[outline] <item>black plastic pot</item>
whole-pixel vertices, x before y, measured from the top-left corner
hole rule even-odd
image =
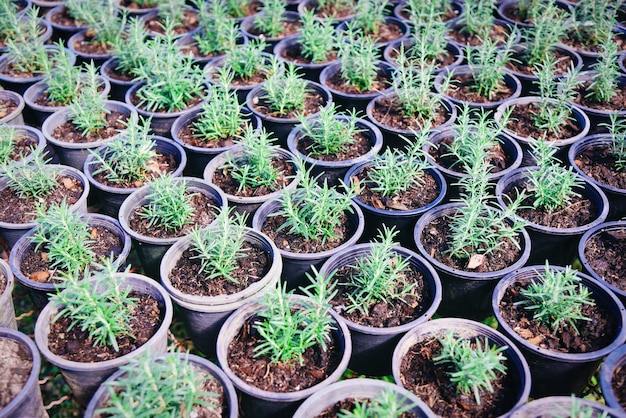
[[[15,311],[12,297],[12,293],[14,285],[14,276],[8,264],[4,260],[0,259],[0,274],[4,276],[6,280],[6,286],[0,294],[0,327],[5,328],[9,328],[17,330],[17,324],[15,316]]]
[[[414,231],[414,239],[420,255],[433,265],[439,275],[443,285],[443,298],[438,313],[443,316],[452,316],[471,319],[482,320],[491,314],[491,297],[496,284],[501,278],[525,265],[531,253],[531,239],[524,228],[519,235],[521,250],[521,255],[517,261],[505,269],[491,272],[477,272],[460,270],[451,267],[434,258],[425,248],[422,242],[422,236],[429,232],[426,229],[431,222],[454,215],[462,203],[448,203],[431,209],[423,214],[417,221]],[[492,207],[486,210],[497,210]]]
[[[442,299],[442,284],[436,271],[427,261],[412,251],[402,247],[396,246],[391,249],[395,255],[408,262],[411,267],[419,272],[423,277],[428,298],[423,301],[424,311],[419,317],[410,322],[393,327],[378,328],[359,324],[342,317],[351,333],[353,344],[353,350],[349,365],[350,369],[360,374],[381,376],[391,374],[391,355],[399,339],[408,331],[418,325],[431,319],[437,310]],[[335,271],[348,266],[354,266],[358,259],[368,256],[371,252],[372,244],[366,243],[344,248],[331,257],[321,266],[320,273],[328,280]]]
[[[600,371],[599,382],[604,400],[609,407],[613,408],[619,413],[614,416],[626,416],[626,410],[618,397],[615,390],[620,388],[614,384],[614,378],[615,374],[626,366],[626,345],[622,345],[607,356],[602,365]],[[624,403],[624,398],[620,400]]]
[[[392,371],[394,380],[397,385],[404,387],[401,371],[401,366],[404,358],[415,345],[425,340],[435,337],[444,338],[447,332],[453,332],[457,338],[468,339],[478,338],[482,340],[487,338],[491,346],[495,345],[499,347],[507,346],[503,353],[506,359],[507,374],[513,374],[515,387],[510,389],[515,393],[515,401],[513,405],[503,407],[510,407],[509,411],[525,403],[528,399],[531,387],[531,376],[527,361],[519,350],[506,336],[490,327],[481,323],[465,319],[453,318],[441,318],[425,322],[411,329],[398,343],[393,353],[392,364]],[[505,412],[501,417],[507,416]]]
[[[545,271],[545,265],[536,265],[522,268],[509,274],[498,283],[493,294],[492,303],[492,308],[498,323],[498,329],[512,340],[523,353],[529,364],[532,377],[532,383],[531,397],[536,398],[553,395],[568,395],[573,393],[578,394],[587,386],[589,378],[593,375],[602,359],[626,341],[626,310],[624,306],[610,290],[602,283],[583,273],[576,273],[581,280],[581,284],[589,289],[592,293],[592,298],[597,305],[603,305],[615,318],[618,324],[617,334],[609,345],[598,350],[584,353],[564,353],[543,348],[531,343],[522,337],[503,318],[499,307],[507,289],[517,282],[526,283]],[[552,266],[551,269],[564,270],[563,267]]]
[[[85,25],[80,23],[81,22],[76,21],[77,26],[65,26],[55,23],[55,16],[62,15],[69,11],[63,3],[48,10],[45,15],[45,19],[49,22],[52,28],[53,32],[52,37],[52,41],[55,42],[61,40],[65,42],[73,35],[81,30],[85,29]]]
[[[87,29],[85,29],[75,33],[69,38],[67,42],[67,46],[77,57],[77,61],[79,65],[92,63],[97,66],[101,65],[107,60],[111,58],[112,54],[111,52],[100,54],[82,52],[76,48],[76,44],[78,44],[85,41]]]
[[[228,351],[231,343],[247,319],[254,315],[261,306],[255,302],[251,302],[240,307],[226,320],[219,333],[217,341],[217,358],[221,368],[240,392],[240,406],[244,416],[253,416],[257,418],[291,417],[293,413],[300,403],[310,396],[333,383],[338,381],[347,368],[352,350],[352,343],[350,333],[346,326],[332,309],[327,312],[333,317],[333,326],[332,337],[335,341],[338,348],[343,352],[340,362],[335,370],[321,382],[313,386],[293,392],[271,392],[259,389],[245,381],[233,372],[228,361]],[[304,300],[303,296],[293,295],[292,298]]]
[[[550,396],[532,400],[532,401],[515,409],[508,418],[542,418],[548,416],[570,416],[571,406],[573,399],[571,396]],[[594,417],[618,418],[623,416],[621,412],[607,407],[607,406],[587,399],[573,398],[578,402],[582,408],[591,408]],[[601,415],[605,413],[608,415]]]
[[[533,223],[515,215],[514,216],[523,221],[532,241],[530,258],[527,263],[542,265],[547,260],[554,265],[564,266],[572,263],[576,256],[576,247],[582,235],[591,228],[605,221],[608,214],[608,201],[606,196],[599,187],[585,180],[583,188],[575,188],[576,192],[591,200],[593,205],[596,209],[596,215],[592,221],[584,225],[572,228],[557,228]],[[502,207],[508,207],[508,199],[503,195],[528,181],[528,171],[538,169],[534,167],[524,167],[515,170],[502,177],[496,185],[495,194],[498,204]]]
[[[7,101],[11,101],[16,104],[17,104],[17,108],[9,114],[5,116],[0,118],[0,124],[23,125],[24,119],[22,114],[25,104],[23,97],[19,93],[9,90],[0,90],[0,100]]]
[[[112,76],[111,74],[118,64],[118,59],[113,57],[105,61],[100,68],[100,73],[109,83],[111,87],[110,94],[110,99],[124,102],[126,93],[132,86],[138,83],[138,82],[132,80],[126,81]]]
[[[132,215],[136,209],[148,203],[148,196],[151,192],[151,186],[147,184],[131,193],[124,201],[119,208],[119,221],[123,229],[131,238],[145,274],[153,279],[158,280],[160,276],[159,271],[159,265],[166,251],[176,242],[183,237],[161,238],[146,236],[132,229],[130,225],[130,220]],[[223,192],[218,188],[201,179],[190,177],[179,177],[174,180],[186,182],[186,188],[189,192],[200,193],[209,197],[216,203],[215,208],[217,211],[225,210],[227,206],[227,200]]]
[[[299,69],[299,73],[303,75],[304,78],[315,82],[319,82],[319,76],[322,70],[326,67],[337,62],[336,58],[335,60],[319,63],[306,63],[297,61],[290,59],[290,53],[298,54],[301,49],[300,41],[301,37],[299,34],[298,36],[286,38],[280,41],[274,46],[273,53],[277,59],[282,60],[286,63],[292,63],[295,67]]]

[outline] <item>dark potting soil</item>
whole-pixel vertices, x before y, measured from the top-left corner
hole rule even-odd
[[[614,372],[611,384],[615,395],[622,408],[626,410],[626,367],[622,366]]]
[[[197,94],[195,97],[185,104],[186,108],[184,109],[188,109],[200,104],[204,100],[204,96],[207,92],[206,90]],[[141,100],[137,94],[132,94],[130,98],[132,104],[137,107],[141,108],[140,104]],[[169,113],[169,111],[164,109],[153,109],[152,111],[155,113]]]
[[[473,394],[457,393],[455,384],[451,382],[448,374],[449,370],[447,366],[434,364],[433,358],[441,354],[442,347],[438,339],[444,336],[426,336],[410,348],[403,358],[400,367],[400,379],[403,386],[415,394],[427,404],[436,415],[447,417],[462,417],[466,418],[483,417],[494,417],[501,416],[512,408],[516,404],[518,387],[513,373],[502,374],[501,372],[496,372],[496,379],[492,381],[493,391],[483,390],[480,394],[480,403],[477,403]],[[508,360],[507,370],[511,370],[512,364]],[[481,347],[484,343],[484,338],[479,338]],[[490,346],[494,343],[490,341]]]
[[[500,311],[504,319],[513,329],[519,335],[530,343],[545,349],[559,352],[572,353],[584,353],[596,351],[612,343],[618,331],[618,325],[613,315],[599,301],[595,300],[596,305],[583,305],[580,313],[591,320],[587,321],[577,321],[575,328],[566,322],[555,333],[550,326],[533,320],[533,312],[520,305],[515,305],[524,299],[520,291],[529,287],[530,280],[520,281],[507,288],[499,306]]]
[[[626,292],[626,256],[626,228],[622,229],[618,229],[604,230],[593,235],[586,243],[584,249],[584,254],[591,268],[599,276],[608,283]]]
[[[57,107],[67,105],[71,102],[71,98],[66,102],[62,102],[54,101],[50,100],[49,92],[46,90],[41,94],[35,98],[34,102],[38,105],[48,107]],[[98,87],[98,91],[101,92],[104,90],[104,85],[102,84]],[[78,90],[79,92],[82,86],[78,86]]]
[[[445,123],[450,117],[449,113],[446,107],[440,104],[435,109],[431,109],[433,114],[431,118],[426,118],[422,115],[418,114],[414,115],[406,115],[402,109],[397,96],[394,95],[383,98],[375,102],[372,112],[373,116],[381,125],[398,130],[411,130],[420,131],[428,121],[433,129]]]
[[[388,328],[400,326],[416,319],[425,312],[428,307],[424,304],[430,300],[429,290],[421,273],[415,268],[409,267],[403,276],[409,285],[413,285],[411,292],[400,300],[381,301],[371,305],[365,314],[358,309],[348,312],[346,308],[352,304],[349,295],[354,288],[345,284],[350,282],[350,277],[358,273],[355,268],[347,266],[337,270],[333,276],[333,280],[337,285],[337,293],[331,302],[336,312],[348,320],[367,327]],[[399,288],[398,293],[404,289]]]
[[[120,0],[120,6],[125,7],[131,10],[143,9],[146,8],[156,7],[158,1],[154,0]]]
[[[18,107],[18,103],[11,99],[0,99],[0,119],[1,119],[9,115],[15,111]]]
[[[61,12],[52,14],[50,19],[52,23],[62,27],[71,28],[75,28],[81,26],[71,15],[69,10],[67,7],[63,7]]]
[[[37,204],[43,203],[46,208],[54,204],[60,204],[64,199],[69,206],[77,202],[84,190],[82,183],[78,180],[68,176],[57,176],[59,186],[42,199],[38,200],[32,199],[23,199],[8,188],[0,191],[0,221],[14,224],[33,222],[36,218],[35,213]]]
[[[390,87],[391,79],[385,75],[378,73],[374,81],[370,90],[361,90],[356,87],[349,84],[347,80],[343,78],[340,71],[339,71],[327,79],[326,84],[332,89],[348,94],[366,94],[380,92]]]
[[[73,321],[64,316],[60,317],[57,321],[51,324],[48,339],[48,347],[51,352],[67,360],[86,363],[100,362],[120,357],[133,351],[147,342],[157,331],[163,320],[164,309],[158,301],[150,296],[139,294],[133,290],[129,296],[136,298],[136,306],[130,314],[130,334],[136,337],[124,336],[116,338],[119,348],[117,352],[109,345],[104,346],[100,345],[96,346],[87,331],[81,331],[79,324],[68,330]]]
[[[425,171],[421,179],[422,183],[418,185],[414,185],[395,196],[388,197],[379,192],[372,190],[375,184],[370,184],[369,173],[374,169],[367,167],[360,173],[350,179],[352,183],[358,182],[358,199],[364,203],[378,209],[397,211],[405,211],[419,209],[433,202],[440,195],[440,190],[433,176],[432,176]]]
[[[275,38],[282,39],[297,33],[301,28],[302,24],[298,21],[285,21],[281,22],[283,29]],[[259,31],[253,24],[250,30],[250,34],[257,36],[266,38],[268,36]]]
[[[174,34],[179,35],[188,33],[198,28],[199,24],[198,14],[195,10],[186,9],[182,11],[184,15],[182,22],[176,24],[173,29]],[[165,34],[165,24],[162,18],[157,15],[153,18],[146,21],[144,27],[146,31],[151,34],[157,34],[161,35]]]
[[[506,64],[507,68],[516,72],[529,75],[535,75],[535,71],[534,67],[527,64],[529,58],[525,52],[525,50],[513,53],[510,60]],[[573,61],[570,55],[567,54],[558,50],[551,50],[552,57],[555,61],[555,75],[564,75],[571,66]],[[537,86],[533,88],[537,91]]]
[[[108,126],[102,129],[99,129],[90,134],[84,135],[70,120],[56,127],[51,133],[52,137],[60,141],[70,143],[84,143],[95,142],[104,139],[110,138],[118,134],[120,130],[125,128],[125,122],[128,120],[129,114],[117,112],[111,112],[106,115]]]
[[[61,272],[55,268],[51,267],[48,258],[48,247],[42,247],[36,251],[35,246],[31,246],[25,255],[20,268],[21,272],[27,277],[34,281],[44,283],[59,283],[63,281],[59,276]],[[96,257],[96,260],[102,260],[112,254],[117,257],[121,252],[123,248],[123,241],[114,231],[100,226],[92,228],[90,232],[93,241],[86,244]]]
[[[434,60],[426,62],[428,64],[432,64],[438,69],[440,69],[451,65],[456,61],[457,57],[454,53],[446,49],[439,57]],[[389,55],[392,61],[397,64],[397,58],[399,54],[399,50],[394,48]],[[406,56],[411,57],[413,54],[412,50],[413,46],[407,48],[405,47]]]
[[[586,40],[593,42],[592,38],[584,37],[584,39],[578,39],[570,30],[565,37],[560,39],[562,43],[570,47],[579,51],[583,51],[587,52],[598,53],[602,50],[600,45],[593,45],[587,44]],[[617,47],[617,51],[622,51],[626,50],[626,37],[619,34],[613,34],[613,40]]]
[[[554,228],[573,228],[585,225],[594,220],[598,215],[598,208],[594,205],[592,201],[584,196],[574,196],[569,203],[562,208],[551,212],[539,208],[535,209],[533,206],[535,199],[530,190],[530,183],[523,183],[513,188],[506,195],[505,201],[514,201],[521,190],[526,190],[527,196],[522,202],[521,207],[515,214],[531,223]]]
[[[532,138],[536,139],[541,138],[545,135],[545,140],[550,141],[562,140],[574,137],[582,131],[582,128],[576,120],[572,118],[565,120],[559,136],[550,131],[537,128],[535,122],[536,115],[539,111],[539,107],[537,103],[530,103],[528,104],[517,104],[511,113],[508,125],[505,127],[512,131],[517,135],[523,138]]]
[[[106,71],[106,74],[109,78],[123,82],[129,82],[136,78],[135,77],[135,76],[131,74],[126,73],[119,71],[113,66],[112,65],[108,71]]]
[[[155,238],[165,238],[180,237],[189,233],[195,228],[206,226],[213,222],[216,216],[215,212],[218,205],[214,198],[199,192],[194,193],[189,192],[185,193],[190,197],[190,202],[194,209],[188,224],[177,230],[173,231],[166,228],[161,224],[150,225],[150,220],[141,216],[142,207],[137,207],[131,215],[128,222],[131,229],[136,232],[145,236]]]
[[[347,398],[337,402],[335,404],[321,412],[321,413],[315,416],[315,418],[334,418],[338,417],[341,411],[347,411],[352,412],[355,408],[357,403],[361,404],[365,403],[368,404],[372,403],[370,398],[365,399],[357,398]],[[412,412],[405,412],[401,414],[393,417],[400,418],[417,418],[416,414]]]
[[[626,171],[618,170],[615,163],[616,159],[612,152],[612,147],[607,144],[599,144],[587,148],[575,158],[574,162],[578,168],[584,172],[588,176],[600,183],[613,187],[621,189],[626,189]]]
[[[279,249],[296,253],[314,253],[321,252],[333,249],[339,246],[348,240],[355,233],[355,227],[349,222],[347,216],[343,215],[338,227],[334,232],[340,237],[338,238],[329,239],[325,242],[314,240],[307,240],[300,236],[289,233],[286,228],[277,233],[276,230],[286,222],[286,218],[282,216],[271,216],[267,218],[261,229],[266,235],[272,239]]]
[[[459,16],[459,11],[450,5],[449,5],[445,11],[445,12],[442,17],[442,21],[447,21],[455,18]],[[405,20],[411,20],[411,17],[409,12],[409,8],[410,7],[406,6],[402,8],[400,14],[401,18]]]
[[[170,173],[175,171],[178,167],[176,160],[172,154],[166,155],[157,154],[157,156],[146,163],[148,170],[144,179],[140,181],[115,183],[109,181],[105,178],[104,173],[100,173],[93,176],[98,183],[111,187],[120,188],[137,188],[142,186],[148,181],[165,173]],[[101,169],[101,165],[94,165],[94,171]]]
[[[450,226],[451,216],[443,216],[437,218],[432,221],[425,227],[421,240],[423,247],[430,256],[450,267],[464,271],[479,272],[491,272],[503,270],[516,262],[521,255],[523,250],[517,247],[521,244],[518,237],[515,243],[509,239],[505,239],[501,244],[496,251],[487,254],[483,254],[482,257],[472,257],[468,259],[461,259],[448,255],[451,232]],[[471,265],[476,267],[468,268]]]
[[[18,342],[8,338],[0,337],[0,362],[2,373],[0,373],[0,411],[16,397],[24,387],[30,375],[33,364],[33,360],[26,347]]]
[[[586,83],[578,89],[574,102],[580,105],[590,108],[602,111],[616,112],[623,111],[626,103],[626,85],[618,85],[615,90],[616,95],[606,102],[598,102],[586,96],[590,93],[589,88],[590,82]]]
[[[13,149],[11,154],[9,158],[13,161],[19,161],[23,158],[27,156],[37,147],[38,143],[37,139],[26,135],[21,135],[18,130],[14,138]]]
[[[338,8],[335,2],[328,2],[324,7],[320,7],[316,2],[312,2],[307,5],[306,10],[314,10],[314,14],[319,17],[325,18],[329,18],[332,16],[335,18],[343,18],[351,15],[355,12],[352,6],[344,8]]]
[[[354,142],[343,146],[341,150],[332,154],[311,154],[311,148],[315,145],[310,137],[299,135],[297,138],[297,149],[302,154],[320,161],[345,161],[357,158],[368,153],[372,148],[372,143],[371,138],[360,133],[353,136]]]
[[[431,146],[428,151],[431,156],[440,166],[458,173],[465,173],[459,160],[456,156],[450,155],[451,150],[451,146],[454,140],[453,136],[442,138],[437,147]],[[513,162],[513,158],[505,152],[501,144],[497,143],[495,146],[487,150],[488,158],[487,162],[491,173],[497,173],[502,171],[511,166]]]
[[[451,30],[447,33],[453,40],[462,45],[475,46],[482,45],[483,41],[480,36],[471,34],[465,31],[465,26],[455,26],[451,26]],[[510,35],[510,31],[507,27],[501,26],[497,24],[493,26],[492,25],[489,37],[499,45],[504,44]]]
[[[228,295],[237,293],[263,278],[269,270],[271,263],[269,256],[264,250],[245,241],[242,248],[246,255],[236,261],[237,267],[231,274],[233,281],[222,277],[208,279],[202,269],[202,261],[197,258],[197,253],[190,248],[184,251],[169,274],[169,279],[173,287],[182,292],[189,295],[208,296]]]
[[[304,56],[303,57],[302,50],[302,46],[298,43],[296,43],[291,46],[286,48],[282,51],[281,56],[287,60],[290,61],[301,64],[310,64],[313,62]],[[329,62],[334,60],[338,57],[336,52],[331,52],[326,55],[326,60],[323,62]],[[320,62],[315,64],[321,64]]]
[[[227,362],[233,373],[249,384],[263,390],[274,392],[292,392],[302,390],[318,384],[334,372],[341,361],[342,352],[334,338],[327,342],[326,351],[319,345],[308,348],[303,355],[304,362],[301,366],[297,361],[285,362],[274,362],[266,355],[256,356],[255,349],[263,340],[253,325],[263,319],[257,316],[253,316],[247,320],[229,345],[227,356]]]
[[[206,140],[198,136],[199,134],[194,126],[198,120],[199,116],[189,121],[178,134],[179,139],[190,146],[206,148],[223,148],[232,146],[241,139],[236,136],[228,136],[228,137],[216,140]],[[246,122],[241,126],[240,132],[243,132],[250,123]]]
[[[239,181],[232,177],[231,171],[224,169],[215,171],[213,175],[212,182],[227,194],[232,196],[247,197],[252,197],[263,196],[284,188],[293,181],[293,177],[296,173],[294,165],[290,161],[279,157],[274,157],[271,164],[281,173],[277,180],[277,188],[271,188],[263,186],[254,188],[246,187],[240,190],[240,185]],[[241,164],[247,164],[242,161]]]
[[[326,102],[322,95],[315,91],[310,91],[305,95],[303,111],[302,109],[287,110],[287,113],[281,113],[271,110],[270,102],[259,97],[254,97],[252,103],[255,109],[264,115],[277,118],[290,119],[296,118],[300,114],[307,116],[318,112],[326,103]]]
[[[75,42],[72,46],[75,50],[84,54],[93,55],[103,55],[110,54],[113,49],[111,45],[107,45],[98,41],[94,40],[96,33],[94,29],[88,28],[85,33],[85,39]]]
[[[404,32],[400,26],[394,22],[385,22],[380,24],[377,32],[372,34],[368,34],[371,38],[380,43],[387,42],[391,42],[403,36]]]
[[[528,13],[527,16],[520,16],[520,12],[518,3],[512,2],[507,5],[503,10],[503,15],[512,20],[519,23],[533,24],[532,16]],[[564,20],[569,16],[569,12],[564,9],[560,9],[561,13],[560,14],[560,18]]]
[[[473,75],[468,75],[461,74],[457,75],[453,75],[451,87],[445,91],[446,94],[455,99],[461,101],[477,103],[487,103],[504,100],[512,96],[515,91],[503,81],[500,84],[497,90],[493,93],[492,97],[486,97],[478,93],[478,85]]]

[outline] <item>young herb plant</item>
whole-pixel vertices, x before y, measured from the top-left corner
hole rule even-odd
[[[567,323],[578,332],[576,325],[578,321],[590,321],[582,312],[583,305],[596,305],[591,298],[591,291],[586,287],[582,285],[581,280],[576,271],[567,265],[564,270],[558,270],[550,267],[546,261],[545,271],[542,275],[537,272],[538,280],[533,279],[528,287],[519,292],[524,299],[514,303],[522,306],[533,313],[533,319],[550,327],[555,333]]]
[[[615,167],[620,171],[626,171],[626,122],[616,114],[612,114],[610,117],[610,122],[607,127],[611,138],[611,153],[615,159]]]
[[[293,112],[297,113],[301,113],[305,112],[306,98],[312,91],[308,88],[309,82],[302,77],[293,63],[287,63],[286,71],[282,72],[278,71],[279,65],[277,61],[273,61],[273,66],[272,75],[268,78],[263,86],[264,94],[259,98],[266,102],[270,110],[276,114],[281,115],[288,115]]]
[[[9,189],[22,199],[38,199],[47,196],[58,184],[56,176],[50,175],[50,171],[46,170],[46,165],[48,161],[44,159],[45,150],[38,148],[31,153],[33,159],[27,164],[23,164],[10,170],[4,170],[3,176],[7,178]]]
[[[217,0],[225,5],[229,18],[241,18],[245,17],[247,12],[250,1],[248,0]]]
[[[526,50],[523,57],[526,64],[533,67],[544,64],[553,56],[553,48],[560,43],[560,39],[566,34],[566,25],[561,24],[559,8],[552,1],[545,4],[540,4],[536,3],[537,7],[531,10],[533,27],[521,28],[522,38],[526,45]]]
[[[106,99],[99,90],[102,83],[95,65],[91,63],[86,66],[86,72],[81,75],[82,87],[79,93],[70,103],[68,109],[69,110],[68,119],[80,132],[81,130],[83,136],[94,135],[109,125],[107,116],[111,111],[106,108]]]
[[[130,296],[131,290],[117,275],[117,266],[107,259],[97,271],[86,271],[81,281],[77,275],[68,275],[64,282],[63,290],[50,296],[50,301],[62,307],[52,321],[56,321],[62,317],[67,317],[71,320],[70,330],[77,326],[83,331],[87,331],[90,338],[95,346],[110,345],[115,351],[119,351],[118,338],[125,336],[135,339],[131,332],[130,320],[132,312],[136,305],[136,298]],[[122,274],[128,274],[130,267]]]
[[[14,39],[17,31],[19,30],[21,24],[18,12],[18,6],[15,2],[8,0],[0,0],[0,40],[4,41],[6,39]]]
[[[473,71],[474,87],[478,94],[489,99],[493,99],[497,93],[501,92],[506,86],[505,80],[506,68],[506,64],[510,61],[513,50],[511,49],[516,41],[514,35],[509,35],[504,45],[499,45],[491,38],[484,39],[481,45],[474,48],[468,49],[468,60],[470,67]]]
[[[175,231],[191,223],[191,219],[194,211],[190,196],[187,191],[186,185],[186,181],[174,177],[168,174],[164,174],[149,181],[150,192],[146,196],[147,204],[143,206],[139,212],[140,216],[148,220],[148,226],[159,225],[170,231]]]
[[[184,12],[187,7],[186,0],[169,0],[159,5],[158,10],[158,16],[164,23],[164,28],[170,27],[173,28],[182,24],[184,20],[185,16]]]
[[[314,117],[307,117],[303,115],[298,116],[300,127],[302,132],[302,136],[311,140],[311,145],[307,150],[312,156],[327,155],[332,155],[337,153],[356,141],[355,136],[364,131],[357,127],[358,118],[355,112],[348,114],[346,119],[342,120],[337,118],[338,112],[338,107],[334,104],[330,106],[321,108],[319,113]]]
[[[580,1],[574,8],[574,12],[571,21],[572,30],[568,32],[568,36],[572,37],[588,47],[595,47],[600,45],[604,45],[608,42],[612,42],[613,34],[613,29],[615,25],[618,6],[618,2],[611,0],[596,0],[594,1]]]
[[[507,370],[505,362],[506,358],[503,352],[509,347],[505,346],[498,347],[489,344],[489,340],[485,337],[483,344],[479,338],[474,341],[457,337],[450,330],[443,339],[439,339],[442,348],[441,353],[433,357],[434,364],[441,364],[449,366],[448,374],[452,383],[456,385],[457,392],[465,394],[473,394],[477,404],[480,404],[481,393],[488,391],[493,393],[494,389],[492,383],[497,379],[499,374],[505,374]]]
[[[301,28],[300,43],[302,56],[314,63],[321,63],[329,61],[329,57],[336,49],[337,42],[335,29],[330,19],[322,20],[317,19],[312,10],[307,10],[300,16]]]
[[[60,41],[57,45],[59,50],[52,60],[43,61],[43,69],[44,77],[43,81],[47,86],[45,91],[49,102],[58,105],[68,105],[77,95],[84,80],[84,75],[81,71],[80,67],[73,65],[70,56],[69,50],[65,49]]]
[[[443,22],[446,12],[450,8],[451,0],[434,0],[430,1],[418,0],[407,0],[405,4],[404,8],[408,13],[410,22],[416,27],[419,27],[423,25],[427,25],[433,22]]]
[[[609,41],[601,45],[600,54],[596,63],[592,65],[592,69],[596,72],[592,74],[592,81],[587,88],[587,93],[586,97],[596,102],[603,103],[608,103],[618,92],[618,85],[621,74],[618,63],[619,52],[616,45],[613,40]]]
[[[123,36],[114,39],[111,52],[117,63],[115,69],[120,73],[133,76],[138,76],[137,69],[144,68],[148,63],[148,57],[149,53],[146,41],[148,37],[144,27],[143,20],[138,17],[132,17],[128,19],[128,24]]]
[[[284,22],[285,4],[283,0],[263,0],[263,5],[262,12],[256,15],[253,23],[256,30],[268,37],[275,38],[281,35],[285,30]]]
[[[241,38],[236,21],[228,17],[227,5],[222,1],[206,2],[202,0],[194,0],[193,2],[198,12],[199,23],[199,30],[192,35],[200,53],[204,56],[213,56],[223,54],[230,50],[234,49]]]
[[[23,159],[27,155],[32,151],[34,147],[31,147],[29,151],[23,152],[20,150],[18,153],[16,146],[23,134],[14,125],[3,123],[5,124],[0,124],[0,148],[0,173],[6,172],[10,164]]]
[[[355,7],[355,13],[351,21],[356,25],[356,28],[360,29],[365,36],[373,36],[374,38],[378,37],[381,26],[385,23],[386,17],[385,11],[389,5],[389,0],[357,0]]]
[[[227,52],[224,67],[232,71],[236,78],[244,79],[248,79],[257,74],[260,74],[266,77],[272,74],[273,67],[264,54],[264,50],[266,46],[265,40],[252,40],[246,44],[240,45],[234,49]]]
[[[120,417],[125,416],[145,417],[152,416],[193,416],[194,406],[208,406],[217,408],[213,401],[219,396],[215,393],[202,391],[202,387],[209,381],[215,378],[202,372],[189,360],[188,354],[181,356],[176,352],[156,359],[149,350],[142,354],[133,358],[126,364],[120,367],[125,373],[117,379],[105,382],[107,389],[108,399],[104,406],[96,411],[97,414]]]
[[[39,38],[41,31],[37,15],[38,8],[33,8],[26,14],[26,24],[19,27],[23,28],[16,34],[15,38],[5,39],[6,53],[12,71],[22,73],[27,75],[36,76],[43,74],[46,64],[55,53],[47,49],[43,40]]]
[[[79,21],[84,23],[88,28],[86,34],[93,41],[108,49],[122,38],[127,22],[128,11],[123,10],[119,12],[116,1],[108,0],[99,0],[97,1],[80,1],[73,3],[71,11],[72,16]]]
[[[435,64],[446,52],[446,48],[448,41],[448,35],[447,37],[448,28],[444,22],[436,20],[426,22],[415,27],[410,36],[410,47],[405,50],[406,60],[404,64],[419,68],[429,67]]]
[[[609,412],[604,410],[601,414],[595,410],[593,406],[587,406],[583,405],[581,399],[572,394],[571,396],[571,400],[568,408],[556,403],[556,407],[560,410],[556,414],[552,412],[553,418],[610,418]]]
[[[463,27],[462,31],[471,35],[476,36],[483,40],[489,38],[491,27],[493,26],[495,13],[495,3],[491,0],[468,0],[464,5],[458,21]]]
[[[350,410],[344,409],[339,410],[337,414],[337,418],[365,418],[378,417],[399,418],[413,409],[415,406],[412,402],[408,402],[401,396],[390,389],[385,388],[378,394],[374,397],[362,401],[354,400],[354,409]]]
[[[339,43],[339,60],[341,64],[341,74],[342,78],[359,91],[364,92],[372,90],[378,72],[377,61],[379,56],[375,42],[372,38],[366,36],[362,36],[356,28],[352,24],[348,24],[347,28],[342,34],[342,38]]]

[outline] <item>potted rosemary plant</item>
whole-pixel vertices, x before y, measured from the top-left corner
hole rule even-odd
[[[265,39],[268,48],[267,52],[271,52],[275,44],[282,39],[294,36],[299,32],[301,26],[299,13],[292,11],[287,11],[285,2],[282,0],[263,0],[261,9],[259,13],[244,18],[240,25],[240,29],[244,35],[251,39]]]
[[[16,125],[0,123],[0,137],[3,139],[0,142],[0,176],[6,170],[12,170],[16,167],[24,164],[34,158],[33,151],[36,149],[44,150],[46,145],[45,139],[42,133],[38,130],[29,126],[23,125]]]
[[[156,9],[140,16],[144,26],[144,30],[151,36],[161,36],[168,33],[176,37],[179,37],[197,30],[199,26],[198,9],[193,7],[188,7],[186,0],[169,0],[160,3]]]
[[[0,90],[0,124],[10,124],[23,125],[24,119],[22,114],[25,104],[23,97],[18,93],[8,90]]]

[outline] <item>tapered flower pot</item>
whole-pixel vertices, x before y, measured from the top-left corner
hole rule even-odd
[[[106,60],[100,67],[100,74],[111,84],[110,99],[124,102],[126,93],[132,86],[138,83],[133,76],[122,77],[114,71],[119,63],[117,59],[113,57]]]
[[[0,101],[10,103],[8,102],[12,102],[16,107],[11,112],[0,116],[0,124],[23,125],[24,119],[22,114],[25,104],[23,97],[19,93],[9,90],[0,90]]]
[[[623,371],[626,364],[626,345],[622,345],[609,354],[605,359],[601,367],[600,372],[599,381],[603,397],[607,405],[616,411],[616,416],[622,416],[626,415],[625,399],[618,393],[622,387],[620,375],[623,375]]]
[[[586,399],[576,398],[569,396],[548,396],[533,400],[524,405],[519,406],[508,416],[511,418],[540,418],[546,416],[573,416],[569,413],[582,410],[591,411],[592,416],[611,418],[616,418],[623,416],[622,412],[608,407],[600,403]],[[579,402],[580,408],[576,409],[572,409],[572,402]]]
[[[336,58],[323,62],[303,62],[304,57],[301,56],[302,47],[300,42],[301,38],[298,34],[298,36],[286,38],[280,41],[274,46],[273,53],[276,57],[278,59],[285,61],[285,63],[292,63],[306,79],[316,82],[319,82],[319,75],[324,68],[336,62]]]
[[[276,36],[272,36],[260,33],[256,30],[254,21],[259,17],[264,16],[264,12],[262,11],[258,14],[249,16],[241,20],[240,29],[243,34],[251,40],[258,40],[263,39],[267,44],[266,52],[271,53],[274,47],[280,40],[296,36],[299,34],[299,30],[294,33],[284,33]],[[282,20],[284,22],[288,22],[291,24],[299,24],[300,15],[296,12],[292,11],[287,11],[283,13]]]
[[[20,159],[8,165],[8,169],[13,169],[23,164],[28,164],[33,158],[32,151],[38,149],[44,152],[44,156],[47,144],[45,138],[40,130],[26,125],[15,125],[14,127],[15,131],[19,136],[27,139],[27,142],[31,144],[32,150],[27,153]],[[0,166],[0,176],[4,171]],[[1,94],[4,91],[0,91]]]
[[[9,266],[5,261],[0,259],[0,281],[3,285],[0,289],[0,327],[11,328],[17,330],[17,324],[15,316],[15,311],[12,297],[12,293],[14,284],[14,276]]]

